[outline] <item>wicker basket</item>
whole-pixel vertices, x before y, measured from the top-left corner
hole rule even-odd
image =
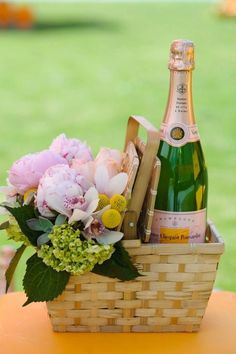
[[[61,332],[189,332],[198,331],[214,284],[219,259],[224,250],[224,243],[212,223],[208,223],[208,242],[199,244],[142,244],[139,239],[134,239],[135,222],[139,216],[152,171],[153,164],[157,147],[157,131],[147,121],[139,117],[130,117],[126,142],[131,141],[135,142],[140,124],[144,126],[148,134],[146,149],[144,153],[134,187],[134,194],[129,205],[129,209],[124,221],[126,240],[122,241],[142,275],[134,280],[125,282],[91,273],[80,276],[72,276],[63,294],[53,301],[46,303],[54,331]]]
[[[187,332],[198,331],[211,293],[216,275],[217,266],[224,247],[222,239],[218,235],[212,223],[209,227],[212,242],[204,244],[159,244],[139,244],[136,240],[124,241],[126,247],[132,257],[133,261],[144,274],[133,281],[123,282],[91,273],[81,276],[72,276],[63,294],[54,301],[47,303],[48,310],[54,330],[62,332],[169,332]]]

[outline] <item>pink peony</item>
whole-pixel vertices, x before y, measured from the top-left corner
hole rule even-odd
[[[104,148],[101,148],[97,156],[96,155],[95,163],[97,167],[102,165],[106,167],[108,171],[110,177],[112,177],[121,172],[123,157],[124,159],[124,153],[120,152],[119,150],[106,148],[102,147]]]
[[[71,168],[74,168],[79,174],[83,180],[82,182],[81,180],[81,185],[83,186],[84,190],[87,190],[94,185],[95,164],[94,161],[89,161],[83,164],[79,163],[78,160],[73,160],[71,166]]]
[[[95,160],[86,162],[82,164],[75,160],[72,161],[71,167],[77,170],[80,175],[84,177],[88,185],[87,189],[93,185],[95,185],[100,194],[101,192],[110,196],[114,193],[115,194],[121,194],[124,190],[127,184],[127,179],[128,177],[126,173],[121,172],[122,168],[122,162],[125,155],[118,150],[106,148],[101,148]]]
[[[56,138],[53,141],[49,149],[59,154],[64,158],[70,163],[71,163],[73,159],[79,160],[76,162],[79,163],[85,163],[85,162],[93,160],[93,159],[90,148],[89,147],[86,143],[82,143],[80,140],[76,139],[68,139],[65,134],[61,134]]]
[[[41,215],[47,217],[51,217],[55,215],[55,211],[66,216],[70,217],[74,208],[83,209],[86,203],[83,190],[80,184],[80,177],[76,171],[72,169],[67,165],[58,165],[52,167],[48,169],[40,181],[36,198],[36,205]]]
[[[102,164],[97,167],[94,160],[89,162],[82,165],[78,166],[73,165],[73,166],[79,174],[79,178],[83,179],[84,183],[83,184],[84,190],[86,190],[92,186],[94,186],[100,194],[104,194],[111,198],[115,194],[122,194],[127,186],[128,181],[128,177],[127,173],[121,172],[113,175],[107,166]]]
[[[67,161],[59,155],[52,151],[48,150],[43,151],[38,153],[25,155],[14,163],[11,168],[9,172],[9,181],[12,186],[16,189],[18,194],[24,195],[26,191],[33,188],[37,188],[40,180],[43,175],[48,168],[57,164],[67,164]]]

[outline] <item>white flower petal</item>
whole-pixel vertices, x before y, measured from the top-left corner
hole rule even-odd
[[[105,229],[103,233],[100,235],[96,237],[95,237],[98,243],[103,244],[113,244],[121,240],[124,235],[123,233],[116,231],[112,231]]]
[[[86,229],[90,226],[94,219],[92,216],[89,216],[86,221],[85,224],[84,229]]]
[[[128,181],[128,177],[127,173],[121,172],[123,173],[120,173],[110,179],[107,189],[107,193],[108,197],[112,197],[115,194],[122,194],[124,191],[126,187]]]
[[[109,175],[107,170],[106,167],[102,166],[98,166],[95,173],[95,182],[96,188],[100,194],[105,194],[107,187],[109,183]]]
[[[73,222],[82,220],[82,221],[86,220],[89,216],[88,213],[79,209],[74,209],[74,210],[71,217],[70,217],[68,222],[71,223]]]
[[[86,201],[86,202],[91,203],[93,200],[98,199],[98,192],[95,187],[91,187],[91,189],[90,187],[86,193],[85,193],[84,197]]]
[[[99,201],[99,199],[96,199],[92,201],[88,206],[86,211],[88,214],[92,214],[96,209],[98,205]]]
[[[61,214],[70,217],[72,212],[64,207],[63,200],[56,192],[52,191],[47,191],[45,198],[45,200],[49,208],[56,211]]]
[[[94,218],[99,219],[101,219],[102,214],[107,210],[111,208],[111,207],[110,203],[109,205],[105,206],[103,209],[99,210],[96,212],[95,212],[92,214]]]

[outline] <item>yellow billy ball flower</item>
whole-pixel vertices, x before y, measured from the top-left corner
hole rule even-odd
[[[120,224],[121,220],[121,216],[119,212],[117,210],[113,209],[107,209],[103,214],[101,220],[102,218],[102,224],[103,222],[104,226],[110,229],[112,229],[116,227]]]
[[[25,192],[23,199],[24,197],[24,202],[26,202],[26,201],[30,195],[33,195],[36,191],[37,193],[37,189],[36,188],[32,188],[28,190]]]
[[[99,201],[98,205],[97,210],[101,210],[108,205],[109,205],[110,202],[108,197],[104,194],[99,194]]]
[[[111,207],[115,209],[120,212],[121,212],[125,211],[127,203],[126,204],[126,200],[124,196],[117,194],[116,194],[112,196],[110,200]]]

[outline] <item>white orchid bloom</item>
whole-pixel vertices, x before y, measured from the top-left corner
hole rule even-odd
[[[101,165],[96,168],[94,179],[95,179],[95,184],[96,188],[100,194],[104,194],[108,196],[109,197],[111,197],[116,194],[122,194],[124,191],[127,185],[128,180],[128,176],[127,173],[121,172],[112,177],[110,177],[107,169],[105,166]]]
[[[86,239],[95,239],[98,243],[103,244],[113,244],[121,240],[124,235],[124,234],[118,231],[116,231],[110,230],[105,228],[101,220],[102,214],[112,206],[108,205],[102,209],[92,214],[92,219],[87,220],[87,223],[84,230],[83,235]]]
[[[97,242],[101,244],[113,244],[119,241],[123,238],[124,234],[118,231],[112,231],[105,228],[101,234],[97,236],[91,237],[95,239],[96,239]]]
[[[99,199],[98,192],[95,187],[90,187],[84,196],[84,203],[79,207],[74,209],[72,214],[68,222],[70,223],[78,221],[82,221],[85,225],[85,227],[90,224],[93,220],[93,219],[92,215],[96,209],[98,205]]]
[[[87,210],[75,209],[70,219],[69,218],[69,223],[77,221],[82,221],[85,227],[84,226],[83,236],[87,239],[95,239],[98,243],[103,244],[113,244],[121,240],[123,236],[123,233],[116,231],[109,230],[105,228],[101,221],[101,217],[104,212],[110,208],[110,205],[109,205],[98,211],[95,211],[98,204],[98,200],[96,204],[92,202],[89,204]],[[92,191],[90,191],[92,188],[96,190],[93,186],[89,191],[92,197]]]

